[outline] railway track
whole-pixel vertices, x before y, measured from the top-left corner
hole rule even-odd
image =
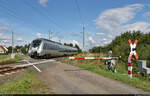
[[[15,73],[24,69],[28,67],[29,66],[31,66],[35,64],[36,65],[37,64],[46,63],[48,61],[46,59],[35,59],[24,57],[23,56],[24,60],[18,62],[12,63],[0,64],[0,76],[4,76],[8,74]],[[67,58],[65,57],[55,57],[51,58],[52,59],[57,60],[59,58]],[[49,58],[48,62],[49,60],[50,62],[54,60],[50,60]]]
[[[24,69],[28,67],[11,67],[7,66],[9,67],[0,67],[0,76],[2,76],[10,74],[15,73]]]

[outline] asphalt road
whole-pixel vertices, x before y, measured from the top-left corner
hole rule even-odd
[[[82,69],[68,64],[61,63],[57,61],[51,61],[53,62],[48,62],[44,64],[36,65],[42,72],[37,72],[38,76],[40,77],[42,81],[44,81],[47,86],[51,89],[53,89],[56,94],[142,94],[147,93],[140,89],[138,89],[122,83],[118,81],[104,77],[95,73],[85,70]],[[42,60],[37,60],[29,59],[31,63],[32,62],[37,62]]]

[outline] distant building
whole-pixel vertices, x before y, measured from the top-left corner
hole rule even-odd
[[[0,54],[3,54],[7,52],[9,50],[7,48],[1,45],[0,46]]]

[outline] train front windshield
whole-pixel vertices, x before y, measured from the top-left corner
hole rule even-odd
[[[34,48],[39,46],[41,44],[41,40],[34,40],[32,43],[31,47],[35,47]]]

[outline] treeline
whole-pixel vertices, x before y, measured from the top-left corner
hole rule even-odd
[[[24,54],[27,54],[28,52],[28,51],[30,44],[27,45],[27,44],[23,46],[15,46],[14,49],[15,54],[16,52],[20,52]],[[12,46],[10,46],[9,45],[7,54],[12,53]]]
[[[124,33],[119,36],[117,36],[114,40],[113,39],[111,43],[103,47],[99,46],[101,47],[94,47],[88,51],[96,53],[101,52],[102,52],[106,54],[107,54],[109,50],[112,50],[113,56],[122,56],[121,60],[122,62],[122,64],[126,64],[127,67],[128,58],[130,51],[130,47],[128,42],[129,38],[132,42],[133,44],[134,42],[137,38],[138,42],[136,49],[137,49],[136,51],[139,56],[140,61],[141,60],[146,60],[147,62],[147,64],[150,68],[150,33],[142,34],[144,33],[140,31],[136,31],[130,32],[132,31],[128,31]],[[137,62],[136,63],[137,65]]]

